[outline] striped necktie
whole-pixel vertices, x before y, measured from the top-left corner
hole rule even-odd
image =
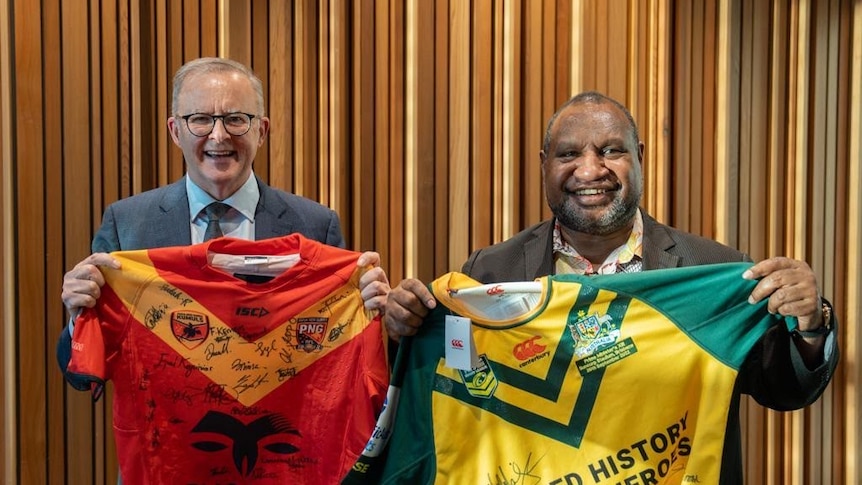
[[[230,208],[230,206],[221,202],[213,202],[204,208],[207,218],[207,225],[204,236],[204,241],[223,236],[223,232],[220,225],[220,220]]]

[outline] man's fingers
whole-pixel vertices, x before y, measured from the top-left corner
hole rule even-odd
[[[806,323],[815,317],[819,309],[819,293],[816,277],[809,265],[805,262],[783,257],[777,257],[765,260],[753,266],[742,276],[748,279],[755,279],[759,280],[749,296],[749,302],[753,304],[765,299],[768,300],[767,308],[770,313],[796,317],[804,319]]]
[[[384,312],[384,323],[390,336],[397,341],[400,336],[413,335],[422,324],[423,319],[436,304],[432,294],[421,281],[407,278],[389,292]]]
[[[381,259],[379,253],[371,251],[366,251],[361,254],[356,264],[361,267],[368,266],[379,267]]]
[[[433,295],[426,285],[419,280],[415,279],[405,279],[398,287],[406,291],[404,293],[400,292],[398,298],[405,302],[411,302],[414,300],[421,303],[426,309],[432,309],[436,307],[436,301]],[[422,315],[424,317],[427,312],[426,310]]]
[[[374,267],[364,272],[361,276],[359,282],[359,286],[360,290],[364,290],[368,286],[373,285],[377,291],[382,291],[381,295],[389,292],[389,283],[388,278],[384,270],[380,267]]]

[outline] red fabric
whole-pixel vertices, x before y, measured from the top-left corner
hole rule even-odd
[[[99,384],[111,379],[114,384],[114,430],[124,484],[200,483],[338,483],[359,456],[371,434],[388,386],[385,342],[379,318],[369,318],[356,285],[361,271],[355,264],[359,254],[314,242],[296,235],[256,242],[224,238],[193,246],[113,253],[122,262],[122,271],[104,270],[107,282],[97,306],[84,312],[76,322],[70,371]],[[299,261],[270,282],[259,284],[246,283],[207,264],[208,252],[237,255],[300,255]]]

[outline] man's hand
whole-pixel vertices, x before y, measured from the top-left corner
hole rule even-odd
[[[768,309],[770,313],[797,317],[799,321],[799,329],[804,331],[816,329],[822,325],[821,304],[815,275],[807,263],[783,257],[775,257],[757,263],[744,273],[743,277],[747,279],[760,279],[749,297],[749,302],[756,303],[768,297]]]
[[[366,309],[371,310],[378,310],[383,312],[390,289],[390,285],[385,272],[380,266],[380,257],[378,253],[369,251],[361,254],[356,264],[361,267],[372,266],[372,268],[368,270],[360,277],[359,284],[360,292]]]
[[[745,279],[759,279],[749,298],[749,303],[756,303],[768,297],[768,309],[770,313],[797,317],[799,330],[806,331],[815,330],[823,325],[822,307],[816,277],[809,265],[805,262],[784,257],[776,257],[761,261],[750,268],[742,275]],[[819,336],[800,339],[803,343],[796,345],[809,367],[818,364],[825,339]]]
[[[383,319],[389,335],[392,339],[398,341],[401,336],[407,336],[415,334],[421,325],[424,318],[436,305],[436,300],[425,284],[416,279],[405,279],[396,287],[391,290],[387,300]]]
[[[106,266],[115,269],[119,269],[121,264],[107,253],[94,253],[79,263],[72,269],[64,275],[61,298],[70,317],[76,316],[82,307],[92,308],[101,294],[101,288],[105,283],[104,277],[97,266]]]

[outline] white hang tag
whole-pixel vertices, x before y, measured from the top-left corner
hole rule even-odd
[[[468,371],[480,364],[472,337],[471,322],[469,318],[460,317],[452,315],[446,315],[445,320],[445,360],[446,366],[451,368]]]

